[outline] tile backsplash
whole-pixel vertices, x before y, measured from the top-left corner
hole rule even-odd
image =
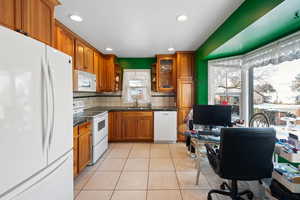
[[[134,106],[134,104],[123,103],[122,96],[119,94],[111,94],[88,96],[90,95],[84,94],[74,93],[74,97],[73,101],[83,101],[85,106],[85,108],[98,107],[104,107],[119,106],[123,107],[130,106]],[[168,95],[156,93],[152,94],[151,101],[151,105],[154,106],[161,106],[165,107],[172,106],[176,106],[176,99],[175,95]]]

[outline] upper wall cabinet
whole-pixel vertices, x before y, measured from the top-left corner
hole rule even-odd
[[[56,0],[0,0],[0,24],[36,39],[49,45],[54,45],[54,7],[60,3]]]
[[[30,11],[29,16],[30,14],[30,30],[29,32],[30,36],[45,43],[49,45],[53,45],[54,35],[54,7],[58,2],[54,0],[31,0]]]
[[[93,62],[94,57],[94,53],[92,49],[86,46],[84,48],[84,63],[85,71],[90,73],[94,73],[94,60]]]
[[[16,0],[0,0],[0,24],[14,30],[16,30],[16,17],[17,19],[16,12]]]
[[[194,52],[177,52],[176,55],[177,76],[177,79],[188,78],[193,78],[194,74]]]
[[[175,59],[174,55],[158,55],[157,58],[156,74],[157,78],[157,91],[160,92],[174,92],[176,87],[176,66]]]
[[[97,52],[94,52],[94,72],[96,75],[97,88],[97,92],[105,91],[106,85],[106,76],[104,68],[103,59],[103,55]]]
[[[114,55],[104,55],[104,68],[106,76],[106,86],[105,91],[110,92],[116,91],[116,64],[115,66],[116,56]]]
[[[94,73],[94,53],[93,49],[92,49],[83,43],[81,40],[77,39],[76,38],[75,45],[75,69],[92,73]]]
[[[85,71],[84,60],[85,57],[84,52],[85,46],[81,41],[76,39],[75,44],[75,69]]]
[[[63,28],[56,22],[55,35],[55,48],[56,48],[61,51],[73,57],[74,57],[74,51],[75,39],[68,31]]]

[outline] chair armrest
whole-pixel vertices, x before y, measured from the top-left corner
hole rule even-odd
[[[209,144],[205,144],[206,149],[207,151],[207,155],[209,162],[211,166],[214,170],[216,172],[217,172],[219,163],[219,152],[218,150],[214,150],[214,148]]]

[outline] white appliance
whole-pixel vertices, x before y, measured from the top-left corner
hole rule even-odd
[[[157,143],[175,143],[177,140],[177,111],[155,111],[154,114],[154,142]]]
[[[96,92],[96,75],[91,73],[86,72],[78,70],[75,70],[74,73],[75,86],[74,91],[85,92]]]
[[[74,101],[73,104],[74,108],[73,112],[75,117],[80,117],[89,119],[92,125],[91,144],[92,142],[91,149],[91,154],[92,156],[91,163],[89,164],[93,165],[97,163],[97,162],[107,149],[108,147],[108,113],[107,111],[99,110],[95,110],[91,109],[85,110],[84,109],[85,106],[83,101]]]
[[[72,148],[73,144],[72,123],[72,72],[71,57],[68,56],[42,43],[18,33],[0,26],[0,130],[0,156],[1,160],[0,169],[0,200],[37,200],[41,199],[46,200],[73,200],[73,155]]]
[[[107,149],[108,147],[108,112],[106,111],[101,113],[100,113],[92,117],[92,147],[91,152],[92,150],[92,154],[91,165],[96,164],[96,163]]]

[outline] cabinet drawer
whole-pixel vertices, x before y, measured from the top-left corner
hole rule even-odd
[[[153,116],[153,112],[151,111],[130,111],[126,112],[122,112],[122,115],[125,117],[132,117],[130,116],[134,117],[138,117],[136,118],[141,117],[151,117]]]
[[[80,125],[79,126],[79,135],[88,134],[89,134],[91,129],[91,124],[89,122],[85,122],[87,123],[84,123]]]

